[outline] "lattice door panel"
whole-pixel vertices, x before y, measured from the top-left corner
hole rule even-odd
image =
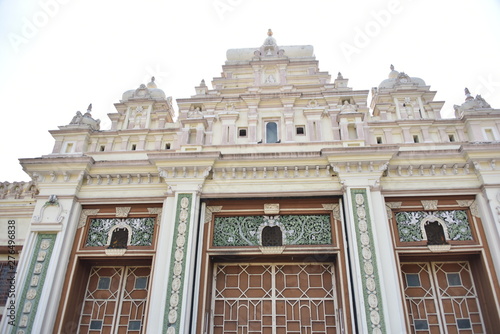
[[[143,332],[146,306],[148,294],[147,289],[151,267],[96,267],[91,268],[80,318],[79,333],[101,333],[105,334],[120,333],[138,334]]]
[[[336,300],[333,264],[216,264],[214,279],[212,328],[214,333],[267,333],[271,334],[292,333],[335,333],[337,328],[336,307]]]
[[[484,333],[484,329],[478,300],[469,263],[465,262],[425,262],[421,263],[401,263],[406,298],[410,319],[410,326],[413,333]]]

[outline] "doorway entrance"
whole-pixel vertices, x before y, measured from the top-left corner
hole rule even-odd
[[[210,332],[214,334],[231,333],[257,333],[272,334],[299,333],[303,334],[330,333],[336,333],[338,326],[337,304],[334,263],[215,263],[214,267],[212,299],[212,326]]]

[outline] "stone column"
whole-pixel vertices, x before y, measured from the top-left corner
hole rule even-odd
[[[365,333],[376,334],[389,333],[386,326],[384,304],[381,298],[382,294],[379,269],[377,263],[377,253],[375,241],[375,233],[373,223],[373,212],[371,205],[369,188],[358,188],[348,187],[344,195],[347,218],[346,229],[351,246],[349,249],[350,254],[353,284],[353,289],[357,313],[357,322],[359,333]]]
[[[195,261],[199,222],[199,197],[198,186],[194,184],[180,184],[172,187],[173,193],[164,201],[163,213],[158,243],[158,250],[155,262],[155,271],[152,283],[152,291],[162,291],[162,293],[151,297],[148,325],[148,332],[155,333],[188,333],[193,309],[194,291],[193,286],[195,274]]]

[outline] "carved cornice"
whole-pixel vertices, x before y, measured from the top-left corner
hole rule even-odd
[[[117,174],[111,173],[109,174],[89,174],[85,175],[83,183],[85,185],[116,185],[139,184],[147,184],[162,183],[161,176],[157,173],[139,173]]]
[[[294,166],[270,166],[263,166],[255,167],[251,166],[245,167],[222,167],[214,168],[213,173],[213,179],[279,179],[302,178],[332,178],[332,168],[328,165]]]

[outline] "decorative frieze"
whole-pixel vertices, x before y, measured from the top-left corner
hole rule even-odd
[[[21,199],[27,197],[31,198],[38,194],[39,190],[35,182],[31,181],[32,182],[12,182],[14,183],[6,182],[0,182],[0,199],[12,198],[17,199]],[[36,181],[35,177],[32,178]]]
[[[45,279],[50,261],[54,245],[56,238],[56,234],[37,234],[36,241],[23,289],[20,295],[19,312],[18,312],[15,325],[12,332],[18,334],[27,334],[32,333],[33,322],[37,313],[38,305],[43,288]]]
[[[186,261],[186,251],[189,235],[190,214],[192,199],[192,194],[179,194],[177,206],[177,210],[172,248],[167,291],[167,313],[164,318],[163,332],[170,334],[180,333],[180,315],[182,308]]]
[[[460,241],[473,240],[471,229],[466,211],[462,210],[448,210],[444,211],[401,211],[395,213],[395,216],[400,242],[416,242],[426,240],[422,226],[422,222],[428,220],[433,217],[445,224],[444,227],[450,240],[455,241]]]
[[[283,245],[327,245],[332,243],[332,232],[330,220],[330,215],[280,215],[276,216],[246,216],[216,217],[214,223],[214,231],[213,246],[261,246],[261,233],[265,226],[278,226],[282,233],[283,241]]]
[[[213,168],[213,179],[238,179],[242,180],[247,179],[278,179],[301,178],[330,178],[334,175],[330,165],[323,166],[316,165],[312,166],[276,166],[254,167],[243,167],[221,168]]]
[[[131,235],[129,234],[130,246],[151,246],[154,234],[155,218],[150,217],[146,218],[97,218],[91,219],[85,247],[98,247],[109,246],[110,233],[116,226],[125,227],[130,231]]]
[[[365,305],[365,311],[367,322],[369,333],[376,334],[386,333],[382,306],[380,298],[381,293],[379,279],[377,274],[378,272],[376,254],[373,249],[374,246],[371,222],[367,198],[366,189],[351,189],[352,205],[356,233],[357,245],[359,257],[359,265],[361,272],[361,278],[364,285],[363,294]]]
[[[424,164],[416,165],[393,165],[388,167],[387,176],[394,177],[403,177],[438,176],[445,176],[468,175],[471,173],[471,169],[478,168],[479,165],[473,165],[472,167],[470,163],[455,163],[450,165],[444,164],[440,165],[436,164],[432,164],[428,165]]]
[[[149,184],[158,183],[162,183],[160,174],[152,173],[138,173],[136,174],[106,174],[86,175],[84,184],[89,185],[117,185],[140,184],[146,183]]]

